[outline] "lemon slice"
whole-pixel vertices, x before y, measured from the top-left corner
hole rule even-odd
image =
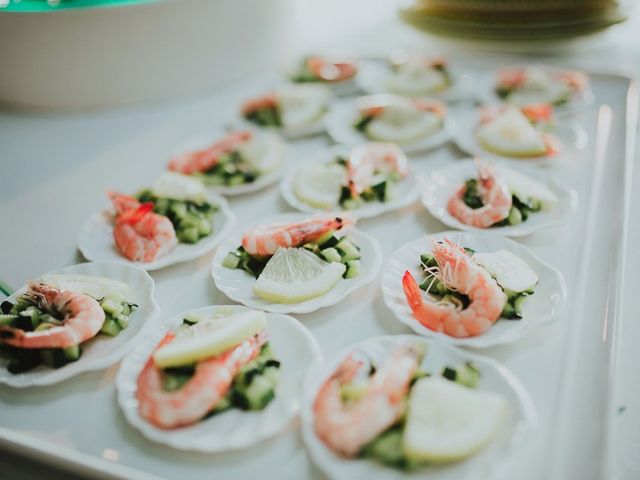
[[[328,263],[320,259],[314,254],[303,248],[280,248],[269,261],[254,285],[254,292],[260,297],[268,301],[283,303],[295,303],[320,296],[324,294],[336,285],[341,278],[346,268],[344,264],[338,262]]]
[[[311,124],[318,120],[322,117],[326,110],[330,95],[329,91],[324,86],[310,85],[290,85],[279,88],[276,94],[280,105],[283,125],[286,127],[299,127]]]
[[[400,67],[397,72],[389,77],[386,82],[387,87],[391,92],[405,95],[418,96],[422,96],[443,90],[447,87],[448,83],[447,78],[444,73],[434,68],[424,66],[422,62],[409,61]]]
[[[525,157],[542,155],[546,153],[546,147],[541,135],[518,108],[512,107],[502,112],[491,121],[479,127],[476,132],[476,136],[483,147],[492,152],[504,155]]]
[[[241,145],[238,149],[243,158],[254,168],[262,173],[268,173],[273,171],[280,167],[284,159],[284,144],[277,134],[270,132],[259,133],[255,132],[252,136],[251,140]]]
[[[164,172],[153,182],[152,189],[153,194],[159,197],[177,200],[190,200],[199,201],[206,197],[206,189],[201,182],[189,176],[175,172]]]
[[[501,287],[516,292],[523,292],[534,288],[539,281],[539,277],[527,263],[519,257],[506,250],[502,250],[492,253],[477,253],[473,255],[473,259],[493,276]]]
[[[106,297],[121,301],[132,301],[131,289],[126,283],[108,278],[77,274],[44,274],[38,281],[57,289],[83,293],[97,299],[101,299]]]
[[[345,182],[346,171],[343,166],[336,164],[315,164],[300,168],[295,173],[292,186],[293,192],[298,199],[312,207],[316,208],[329,209],[336,207],[338,204],[342,187]]]
[[[427,377],[418,381],[411,390],[406,423],[403,438],[403,447],[406,455],[413,460],[428,462],[448,462],[466,458],[480,449],[489,442],[498,430],[506,415],[507,408],[505,399],[497,394],[471,389],[440,377]]]
[[[155,365],[159,368],[186,366],[198,361],[218,355],[258,333],[265,327],[266,323],[264,312],[258,311],[247,311],[240,313],[220,318],[210,318],[201,320],[192,326],[178,331],[174,340],[157,350],[153,355]]]
[[[439,130],[442,125],[442,121],[440,117],[432,112],[425,112],[421,111],[409,104],[402,103],[386,106],[382,113],[374,118],[366,127],[366,132],[367,136],[374,140],[379,141],[401,143],[405,143],[429,137]]]
[[[526,175],[516,171],[500,166],[500,170],[511,191],[515,194],[525,198],[532,198],[541,201],[544,209],[551,209],[554,205],[558,203],[558,199],[557,195],[542,183],[537,181]]]

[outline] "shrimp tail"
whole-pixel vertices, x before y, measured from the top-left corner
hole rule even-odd
[[[428,310],[423,298],[422,293],[416,281],[410,272],[408,270],[403,274],[402,283],[406,298],[415,318],[422,324],[428,328],[435,331],[442,331],[442,325],[439,316]]]

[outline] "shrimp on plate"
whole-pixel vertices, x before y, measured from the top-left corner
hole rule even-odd
[[[166,391],[163,387],[162,371],[155,365],[153,355],[149,358],[138,377],[136,396],[139,403],[140,414],[151,423],[159,428],[170,429],[192,424],[206,416],[225,396],[231,387],[234,377],[243,367],[256,358],[267,339],[266,333],[262,331],[256,335],[232,347],[221,354],[197,362],[193,376],[180,388],[173,391]],[[169,343],[175,338],[175,334],[169,334],[157,345],[156,350]]]
[[[450,289],[469,296],[469,305],[465,308],[446,302],[435,303],[427,300],[410,272],[406,271],[402,279],[404,293],[415,318],[423,325],[436,332],[441,332],[454,337],[461,338],[479,335],[491,327],[500,317],[508,297],[489,272],[474,262],[467,252],[452,241],[445,239],[443,243],[434,243],[432,253],[438,265],[436,277]]]
[[[478,208],[472,208],[465,203],[464,196],[467,189],[466,183],[460,186],[448,201],[447,208],[450,214],[464,224],[480,228],[487,228],[507,218],[510,212],[513,202],[511,191],[507,183],[501,179],[493,165],[476,159],[478,171],[478,190],[484,204]]]
[[[43,311],[54,312],[54,317],[61,317],[60,324],[49,328],[26,331],[22,329],[5,325],[0,327],[0,343],[26,349],[43,348],[66,348],[75,346],[96,336],[104,324],[105,318],[105,313],[97,300],[85,294],[53,288],[44,284],[36,283],[30,283],[28,291],[23,296]]]
[[[152,262],[172,251],[178,242],[174,226],[168,217],[153,213],[153,203],[149,202],[142,204],[132,197],[111,191],[107,193],[112,201],[116,212],[113,236],[118,249],[124,256],[133,261]]]
[[[396,347],[383,364],[379,366],[370,377],[363,379],[363,391],[360,397],[345,403],[341,393],[342,387],[359,380],[355,377],[366,375],[371,367],[365,362],[357,359],[352,355],[348,356],[331,376],[321,386],[313,404],[315,434],[332,450],[346,457],[354,457],[368,443],[394,424],[404,415],[406,408],[406,398],[412,380],[424,354],[417,347],[403,344]]]
[[[371,142],[357,146],[350,153],[347,163],[347,181],[352,197],[356,197],[369,187],[370,187],[375,173],[393,173],[397,175],[398,179],[402,179],[406,178],[409,172],[408,161],[406,155],[395,143]]]
[[[171,159],[168,166],[169,170],[189,175],[198,172],[204,172],[212,168],[219,163],[221,157],[237,149],[251,140],[253,135],[251,131],[238,131],[229,134],[211,145],[205,148],[178,155]]]
[[[329,231],[340,229],[354,224],[354,220],[344,217],[321,215],[304,221],[292,223],[279,223],[260,226],[244,234],[242,241],[242,246],[250,255],[265,256],[274,255],[279,248],[297,247],[309,242],[313,242]]]

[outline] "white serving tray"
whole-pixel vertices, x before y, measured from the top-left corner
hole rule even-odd
[[[617,336],[621,323],[636,319],[622,317],[622,293],[626,252],[638,97],[635,84],[626,78],[610,75],[592,75],[596,103],[578,117],[588,131],[589,141],[573,160],[543,167],[575,189],[582,201],[566,226],[536,233],[521,240],[536,256],[563,272],[569,292],[565,318],[538,330],[515,344],[487,349],[482,353],[504,364],[516,375],[530,394],[539,414],[539,427],[528,447],[513,461],[506,477],[520,480],[612,478],[616,462],[607,458],[610,419],[615,418],[611,393],[615,386],[612,374],[616,368]],[[74,263],[75,234],[87,214],[103,204],[102,191],[117,185],[123,192],[163,169],[156,159],[192,127],[211,120],[212,107],[232,109],[256,84],[236,84],[211,96],[186,105],[168,105],[153,111],[121,111],[57,125],[57,119],[21,119],[25,125],[11,130],[12,139],[40,138],[42,146],[30,147],[30,155],[42,154],[42,172],[26,173],[34,167],[26,162],[11,162],[6,173],[17,181],[0,193],[0,216],[13,226],[5,230],[0,261],[3,279],[16,285],[47,270]],[[246,450],[221,455],[180,452],[148,441],[125,422],[116,402],[114,382],[117,366],[105,371],[87,373],[52,387],[18,390],[0,386],[0,447],[86,476],[105,478],[229,479],[262,478],[304,479],[321,477],[303,448],[297,422],[282,434]],[[409,333],[384,306],[378,284],[373,284],[334,306],[297,317],[316,336],[326,359],[361,339],[379,335]],[[203,305],[229,303],[209,279],[210,255],[153,273],[158,301],[166,316]],[[358,227],[379,239],[385,258],[411,238],[447,229],[417,204],[388,214],[359,222]],[[241,227],[287,209],[275,185],[265,191],[229,200]],[[423,173],[464,156],[453,149],[442,148],[414,158],[414,169]],[[596,109],[603,104],[604,119],[611,112],[610,138],[604,160],[595,162]],[[313,152],[330,144],[323,137],[293,143],[294,162],[308,161]],[[62,163],[49,166],[43,159],[53,144]],[[77,150],[92,155],[86,163],[72,162]],[[56,239],[43,249],[42,232],[54,232]],[[41,215],[42,205],[65,215]],[[71,191],[84,201],[73,201],[60,191]],[[88,133],[99,129],[104,137],[99,142]],[[69,141],[86,137],[86,144]]]

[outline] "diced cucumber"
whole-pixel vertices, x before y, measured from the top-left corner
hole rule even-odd
[[[100,303],[104,312],[110,314],[115,317],[123,313],[124,308],[122,302],[117,300],[106,297]]]
[[[16,320],[20,318],[20,316],[16,314],[17,315],[11,314],[0,314],[0,325],[10,325]]]
[[[360,260],[349,260],[345,262],[346,268],[342,278],[349,279],[357,277],[360,273]]]
[[[522,223],[523,219],[522,215],[520,211],[517,207],[513,206],[512,206],[509,213],[507,220],[510,225],[516,225]]]
[[[64,348],[63,347],[62,352],[66,359],[70,361],[74,361],[79,359],[81,355],[81,349],[80,345],[70,347]]]
[[[473,364],[469,362],[465,362],[464,364],[456,369],[456,382],[467,387],[472,388],[477,388],[478,383],[480,378],[480,372]]]
[[[275,397],[274,384],[271,380],[262,375],[254,375],[248,387],[234,390],[232,397],[232,402],[239,408],[245,410],[261,410]]]
[[[302,248],[303,248],[315,254],[319,254],[320,250],[319,246],[317,244],[311,243],[306,243],[308,244],[304,244]],[[327,248],[329,248],[328,245]]]
[[[42,364],[50,368],[55,368],[55,350],[53,349],[44,349],[40,350],[40,360]]]
[[[437,294],[437,283],[440,281],[433,275],[427,275],[424,279],[420,284],[419,287],[423,290],[427,291],[428,293],[432,293]]]
[[[243,174],[239,173],[234,175],[230,178],[229,179],[227,183],[230,186],[234,186],[241,185],[245,183],[245,179]]]
[[[320,251],[320,253],[321,258],[322,258],[328,262],[341,262],[342,258],[340,254],[336,248],[326,248]]]
[[[521,295],[514,299],[513,304],[514,312],[517,317],[522,318],[522,313],[523,307],[527,297],[527,295]]]
[[[361,207],[363,202],[359,199],[346,199],[346,200],[342,202],[343,208],[346,210],[355,210]]]
[[[403,431],[401,426],[395,426],[380,435],[364,447],[361,453],[362,456],[374,458],[383,464],[406,470],[413,468],[416,464],[408,460],[404,452],[403,443]]]
[[[8,314],[11,313],[12,308],[13,310],[14,304],[8,300],[4,300],[0,305],[0,313],[4,314]]]
[[[340,253],[343,260],[355,260],[360,259],[361,256],[359,251],[352,243],[345,239],[342,239],[335,247]]]
[[[128,327],[129,323],[129,318],[126,316],[121,314],[115,317],[114,318],[122,330],[126,329]]]
[[[177,237],[180,242],[185,243],[191,244],[196,243],[200,238],[199,228],[196,226],[190,226],[192,227],[180,228],[177,232]]]
[[[385,180],[376,184],[371,187],[376,196],[377,199],[382,202],[390,201],[392,192],[391,181]]]
[[[212,226],[210,222],[202,218],[198,225],[199,232],[200,238],[205,237],[209,235],[212,231]]]
[[[55,327],[57,325],[44,321],[46,322],[42,322],[33,330],[36,331],[40,331]]]
[[[505,302],[501,316],[502,317],[509,319],[515,318],[516,316],[515,310],[510,300],[507,300],[507,302]]]
[[[105,321],[100,331],[100,332],[104,334],[112,337],[116,336],[120,333],[121,329],[118,323],[115,319],[108,317]]]
[[[430,268],[437,267],[438,265],[433,255],[429,254],[422,254],[420,257],[421,266],[424,268]]]
[[[35,329],[42,320],[42,312],[38,308],[34,306],[30,306],[20,312],[20,316],[29,318],[31,329]]]
[[[340,393],[341,399],[343,403],[355,402],[359,401],[367,390],[367,385],[363,383],[349,383],[340,387]]]
[[[187,217],[188,213],[187,208],[187,204],[184,202],[172,202],[169,208],[169,209],[176,217],[181,218]]]
[[[222,266],[229,269],[235,269],[239,267],[241,260],[241,256],[234,252],[229,252],[225,257],[222,262]]]
[[[334,236],[336,230],[329,230],[319,237],[316,242],[319,247],[323,248],[327,248],[332,247],[339,242]]]

